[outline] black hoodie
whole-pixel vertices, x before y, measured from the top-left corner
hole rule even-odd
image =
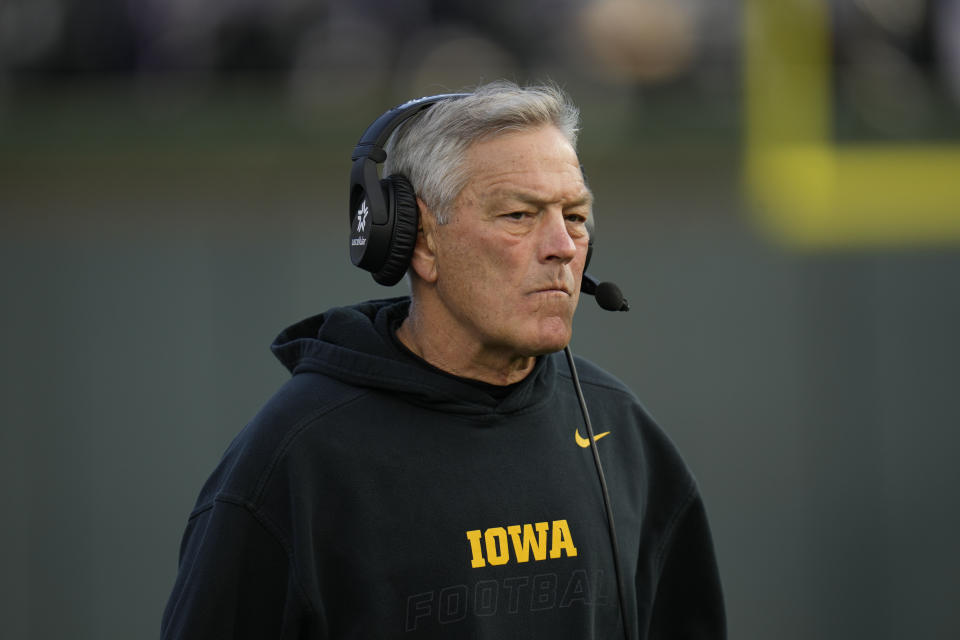
[[[237,436],[201,492],[182,541],[179,574],[162,619],[163,638],[549,638],[614,639],[623,637],[607,522],[591,450],[582,446],[584,429],[572,382],[561,353],[539,358],[531,374],[503,392],[446,374],[405,352],[392,333],[408,311],[409,299],[392,299],[335,309],[292,326],[276,339],[272,351],[294,375]],[[623,384],[585,360],[576,360],[610,491],[620,547],[630,638],[724,638],[722,597],[706,516],[693,477],[664,434]]]

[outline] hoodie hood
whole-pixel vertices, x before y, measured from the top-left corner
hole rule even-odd
[[[319,373],[355,386],[367,388],[372,391],[402,395],[410,402],[448,412],[478,415],[501,415],[531,410],[548,401],[553,392],[555,365],[554,357],[540,357],[531,373],[504,398],[496,398],[469,381],[435,371],[404,354],[394,342],[392,331],[409,312],[410,297],[369,301],[351,306],[334,308],[296,323],[281,332],[271,346],[273,353],[292,374]]]

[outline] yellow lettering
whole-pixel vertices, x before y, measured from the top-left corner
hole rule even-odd
[[[559,558],[563,550],[569,558],[577,555],[577,550],[573,543],[571,534],[566,519],[562,520],[557,520],[553,522],[552,536],[552,546],[550,550],[550,559]],[[489,545],[488,547],[488,555],[489,553]]]
[[[472,568],[481,568],[490,565],[499,566],[511,562],[511,546],[513,550],[513,559],[518,563],[560,558],[561,556],[574,557],[578,555],[567,520],[556,520],[551,523],[541,522],[488,528],[484,530],[471,530],[466,532],[470,550]]]
[[[501,565],[506,564],[509,560],[509,549],[507,545],[507,533],[503,527],[488,528],[485,532],[485,539],[487,559],[491,565]]]
[[[508,526],[507,531],[513,542],[513,546],[517,562],[521,563],[528,562],[531,549],[535,561],[545,560],[546,556],[546,536],[549,526],[545,521],[533,524],[525,524],[522,528],[523,535],[521,540],[521,525]],[[536,530],[536,537],[534,533],[534,526]]]
[[[471,563],[471,568],[477,568],[484,567],[486,563],[484,560],[480,543],[481,537],[481,531],[479,530],[466,531],[466,535],[469,541],[472,556]]]

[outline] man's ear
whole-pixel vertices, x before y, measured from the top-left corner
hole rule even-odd
[[[417,204],[419,212],[419,225],[416,242],[411,260],[411,268],[419,278],[427,282],[432,283],[436,281],[437,275],[436,231],[437,227],[436,219],[434,215],[421,199],[417,196]]]

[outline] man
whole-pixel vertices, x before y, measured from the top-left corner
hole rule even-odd
[[[568,344],[588,252],[592,196],[583,179],[575,149],[578,112],[558,90],[499,83],[430,103],[400,124],[387,145],[384,173],[409,178],[411,193],[386,198],[411,208],[409,272],[411,296],[334,309],[284,330],[272,349],[294,375],[235,440],[202,491],[183,538],[179,575],[162,621],[164,638],[719,638],[725,636],[722,598],[705,512],[692,476],[670,443],[625,386],[587,361],[578,360],[585,400],[601,433],[594,437],[608,484],[615,529],[611,532],[574,385],[560,351]],[[354,233],[373,223],[366,194],[357,209]]]

